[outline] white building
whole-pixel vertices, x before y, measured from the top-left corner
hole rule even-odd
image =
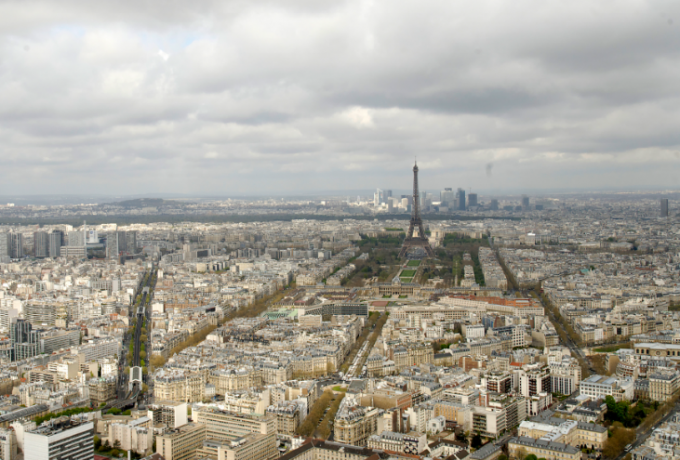
[[[434,409],[431,404],[423,403],[405,410],[404,414],[409,416],[409,421],[411,429],[420,432],[425,432],[428,430],[427,423],[434,415]]]
[[[17,446],[18,448],[17,438],[14,431],[10,429],[0,429],[0,458],[3,460],[12,460],[16,459],[17,455]]]
[[[519,386],[520,394],[525,397],[529,397],[543,393],[551,393],[551,382],[550,369],[546,365],[537,363],[538,364],[525,365],[522,369],[518,371],[519,375]]]
[[[111,445],[119,440],[121,449],[126,450],[132,450],[143,455],[152,449],[153,441],[153,430],[148,426],[151,420],[147,417],[143,417],[131,421],[127,424],[121,423],[114,423],[109,426],[109,442]]]
[[[438,416],[428,420],[427,425],[427,432],[431,434],[438,434],[446,428],[446,418],[443,416]]]
[[[118,363],[116,359],[110,358],[105,358],[100,360],[101,370],[101,377],[107,377],[111,376],[116,377],[118,376]]]
[[[569,395],[576,391],[581,379],[582,371],[580,366],[576,360],[568,356],[563,356],[560,361],[553,361],[549,363],[551,379],[551,391],[560,393],[565,395]]]
[[[60,417],[24,434],[24,460],[60,460],[68,458],[70,460],[91,460],[94,456],[94,445],[93,441],[94,431],[94,422],[83,422],[71,420],[67,417]]]
[[[485,334],[485,329],[483,325],[463,325],[463,331],[465,335],[466,339],[484,338]]]
[[[37,426],[35,422],[22,419],[13,422],[9,425],[13,428],[16,435],[17,443],[18,447],[24,452],[24,435],[26,432],[34,430]]]
[[[580,383],[580,394],[589,396],[595,399],[603,399],[607,396],[612,396],[618,402],[626,400],[632,400],[634,397],[634,380],[630,379],[619,379],[615,377],[609,377],[595,374],[587,378]]]

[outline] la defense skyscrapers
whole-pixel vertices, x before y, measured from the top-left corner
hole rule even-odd
[[[34,253],[35,258],[45,258],[49,256],[49,237],[47,232],[42,231],[38,231],[33,233]]]

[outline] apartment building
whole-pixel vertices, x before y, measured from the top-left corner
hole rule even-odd
[[[372,354],[366,361],[367,371],[368,377],[375,378],[382,377],[394,374],[396,371],[396,366],[393,360],[386,359],[382,356],[378,354]]]
[[[496,327],[492,328],[494,335],[499,336],[506,336],[511,337],[512,341],[512,348],[523,347],[527,345],[526,335],[525,330],[525,326],[521,325],[511,325],[509,326]]]
[[[257,433],[251,433],[231,441],[220,441],[212,439],[205,440],[202,447],[197,451],[197,457],[202,458],[214,458],[222,460],[270,460],[280,456],[276,445],[271,442],[269,435]]]
[[[379,409],[372,407],[366,407],[345,403],[352,398],[346,397],[343,400],[336,416],[334,428],[334,437],[337,442],[359,446],[366,446],[368,442],[369,437],[377,433]]]
[[[500,408],[493,407],[473,406],[471,407],[472,417],[472,430],[482,436],[492,438],[496,437],[501,432],[507,428],[506,411]]]
[[[197,452],[202,446],[206,438],[206,434],[207,430],[205,424],[195,423],[189,423],[179,427],[165,432],[161,435],[156,436],[156,452],[163,456],[165,460],[191,460],[195,458]]]
[[[615,377],[608,377],[595,374],[590,376],[580,383],[580,394],[588,396],[595,399],[603,399],[607,396],[612,396],[618,402],[626,400],[632,400],[634,397],[634,381],[629,379],[619,379]]]
[[[397,372],[416,364],[433,363],[434,361],[434,353],[432,347],[425,344],[408,344],[408,346],[399,346],[389,351],[390,358],[395,364],[395,368]]]
[[[85,460],[94,458],[94,445],[93,441],[94,431],[94,422],[83,422],[72,420],[67,417],[59,417],[31,431],[24,433],[24,460],[61,460],[66,458],[74,460]]]
[[[80,345],[81,332],[79,328],[76,329],[66,330],[55,330],[44,332],[41,337],[44,353],[49,354],[53,353],[55,351]]]
[[[160,423],[171,429],[178,428],[188,423],[187,406],[185,402],[164,401],[156,404],[152,404],[147,407],[147,416],[152,420],[154,425]]]
[[[485,329],[484,325],[480,324],[475,324],[473,325],[463,325],[462,330],[463,328],[463,333],[466,339],[484,338],[485,334]]]
[[[153,444],[153,430],[151,426],[151,420],[147,417],[142,417],[135,420],[131,420],[127,423],[112,423],[109,427],[109,442],[112,446],[117,440],[120,444],[121,449],[126,450],[131,450],[139,454],[143,455],[151,451]]]
[[[243,367],[239,369],[215,369],[211,370],[208,376],[208,383],[213,384],[217,394],[222,395],[226,394],[232,391],[248,389],[263,385],[262,372],[254,368]],[[270,382],[273,383],[280,383],[278,382]]]
[[[567,420],[549,416],[544,417],[536,417],[529,421],[525,421],[520,424],[518,432],[518,436],[551,441],[567,444],[579,448],[585,447],[585,448],[601,450],[608,438],[608,432],[606,428],[601,425],[571,420]]]
[[[501,426],[499,431],[514,429],[518,424],[526,419],[528,413],[527,410],[527,398],[520,396],[511,396],[505,393],[498,393],[494,394],[487,394],[485,401],[484,396],[480,396],[480,400],[485,403],[486,406],[504,411],[505,413],[505,427]]]
[[[369,459],[374,460],[381,458],[380,454],[371,449],[345,444],[338,442],[328,442],[310,439],[299,447],[292,450],[279,458],[279,460],[365,460]]]
[[[281,401],[276,405],[272,405],[267,408],[266,413],[276,418],[278,434],[294,435],[302,420],[300,405],[295,401]]]
[[[551,393],[551,380],[550,369],[546,364],[537,363],[536,364],[526,365],[519,371],[519,390],[521,395],[525,397],[529,397],[537,395],[541,393]]]
[[[566,444],[540,439],[536,439],[525,437],[513,437],[508,442],[509,459],[516,459],[520,460],[526,457],[526,455],[533,454],[540,458],[544,458],[547,460],[581,460],[581,451],[575,447]]]
[[[91,339],[78,347],[73,347],[72,352],[82,356],[85,362],[94,361],[118,354],[121,348],[121,341],[115,338],[106,338],[102,339]]]
[[[205,397],[205,375],[202,373],[179,370],[167,371],[169,370],[161,370],[154,378],[154,391],[157,400],[164,401],[202,402]]]
[[[448,422],[453,422],[462,427],[467,431],[472,431],[472,405],[453,401],[437,400],[434,404],[433,415],[434,417],[443,416]]]
[[[582,371],[580,366],[576,360],[570,357],[564,357],[561,361],[549,363],[551,382],[551,391],[563,394],[564,395],[569,395],[575,392],[581,380]]]
[[[0,429],[0,458],[3,460],[15,460],[17,457],[18,447],[18,443],[17,436],[14,429]],[[23,435],[23,431],[21,434]]]
[[[513,387],[513,383],[512,374],[508,372],[489,372],[481,380],[482,386],[486,388],[489,392],[500,393],[508,393],[512,391]]]
[[[403,433],[388,431],[383,431],[382,433],[369,437],[368,442],[368,448],[375,449],[385,450],[413,455],[417,455],[424,451],[427,446],[427,435],[415,432]]]
[[[232,441],[252,433],[257,433],[266,435],[272,444],[276,443],[277,423],[276,419],[269,415],[265,416],[250,414],[240,414],[224,411],[214,407],[206,406],[197,410],[192,416],[196,423],[204,424],[207,429],[207,438],[220,441]]]
[[[96,407],[103,403],[106,403],[117,398],[116,385],[117,378],[114,376],[109,377],[94,378],[88,381],[89,394],[91,403]]]
[[[672,398],[680,388],[680,372],[672,369],[661,369],[659,368],[653,372],[651,372],[648,378],[649,382],[649,398],[654,401],[664,402]]]
[[[409,417],[409,424],[412,429],[419,432],[424,432],[428,431],[427,425],[429,421],[435,418],[441,418],[439,417],[434,417],[434,405],[430,403],[423,403],[410,407],[403,412]],[[444,418],[445,422],[446,418]]]

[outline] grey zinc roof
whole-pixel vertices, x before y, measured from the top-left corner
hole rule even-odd
[[[496,445],[492,442],[490,442],[474,452],[470,454],[470,458],[477,460],[482,460],[487,458],[501,449],[501,447]]]
[[[539,448],[543,448],[555,451],[569,453],[574,454],[580,451],[576,448],[566,444],[550,441],[538,439],[538,440],[528,437],[517,437],[509,440],[510,443],[514,443],[522,445],[535,447]]]

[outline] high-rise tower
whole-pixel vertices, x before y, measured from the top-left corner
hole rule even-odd
[[[34,256],[37,258],[45,258],[49,256],[49,237],[47,232],[38,231],[34,233]]]
[[[434,253],[425,234],[420,216],[420,205],[418,183],[418,168],[416,163],[413,168],[414,177],[413,190],[413,197],[412,216],[410,222],[409,228],[399,255],[400,257],[404,257],[412,248],[420,248],[424,250],[428,256],[433,257]],[[417,226],[418,230],[418,236],[414,238],[414,230]]]

